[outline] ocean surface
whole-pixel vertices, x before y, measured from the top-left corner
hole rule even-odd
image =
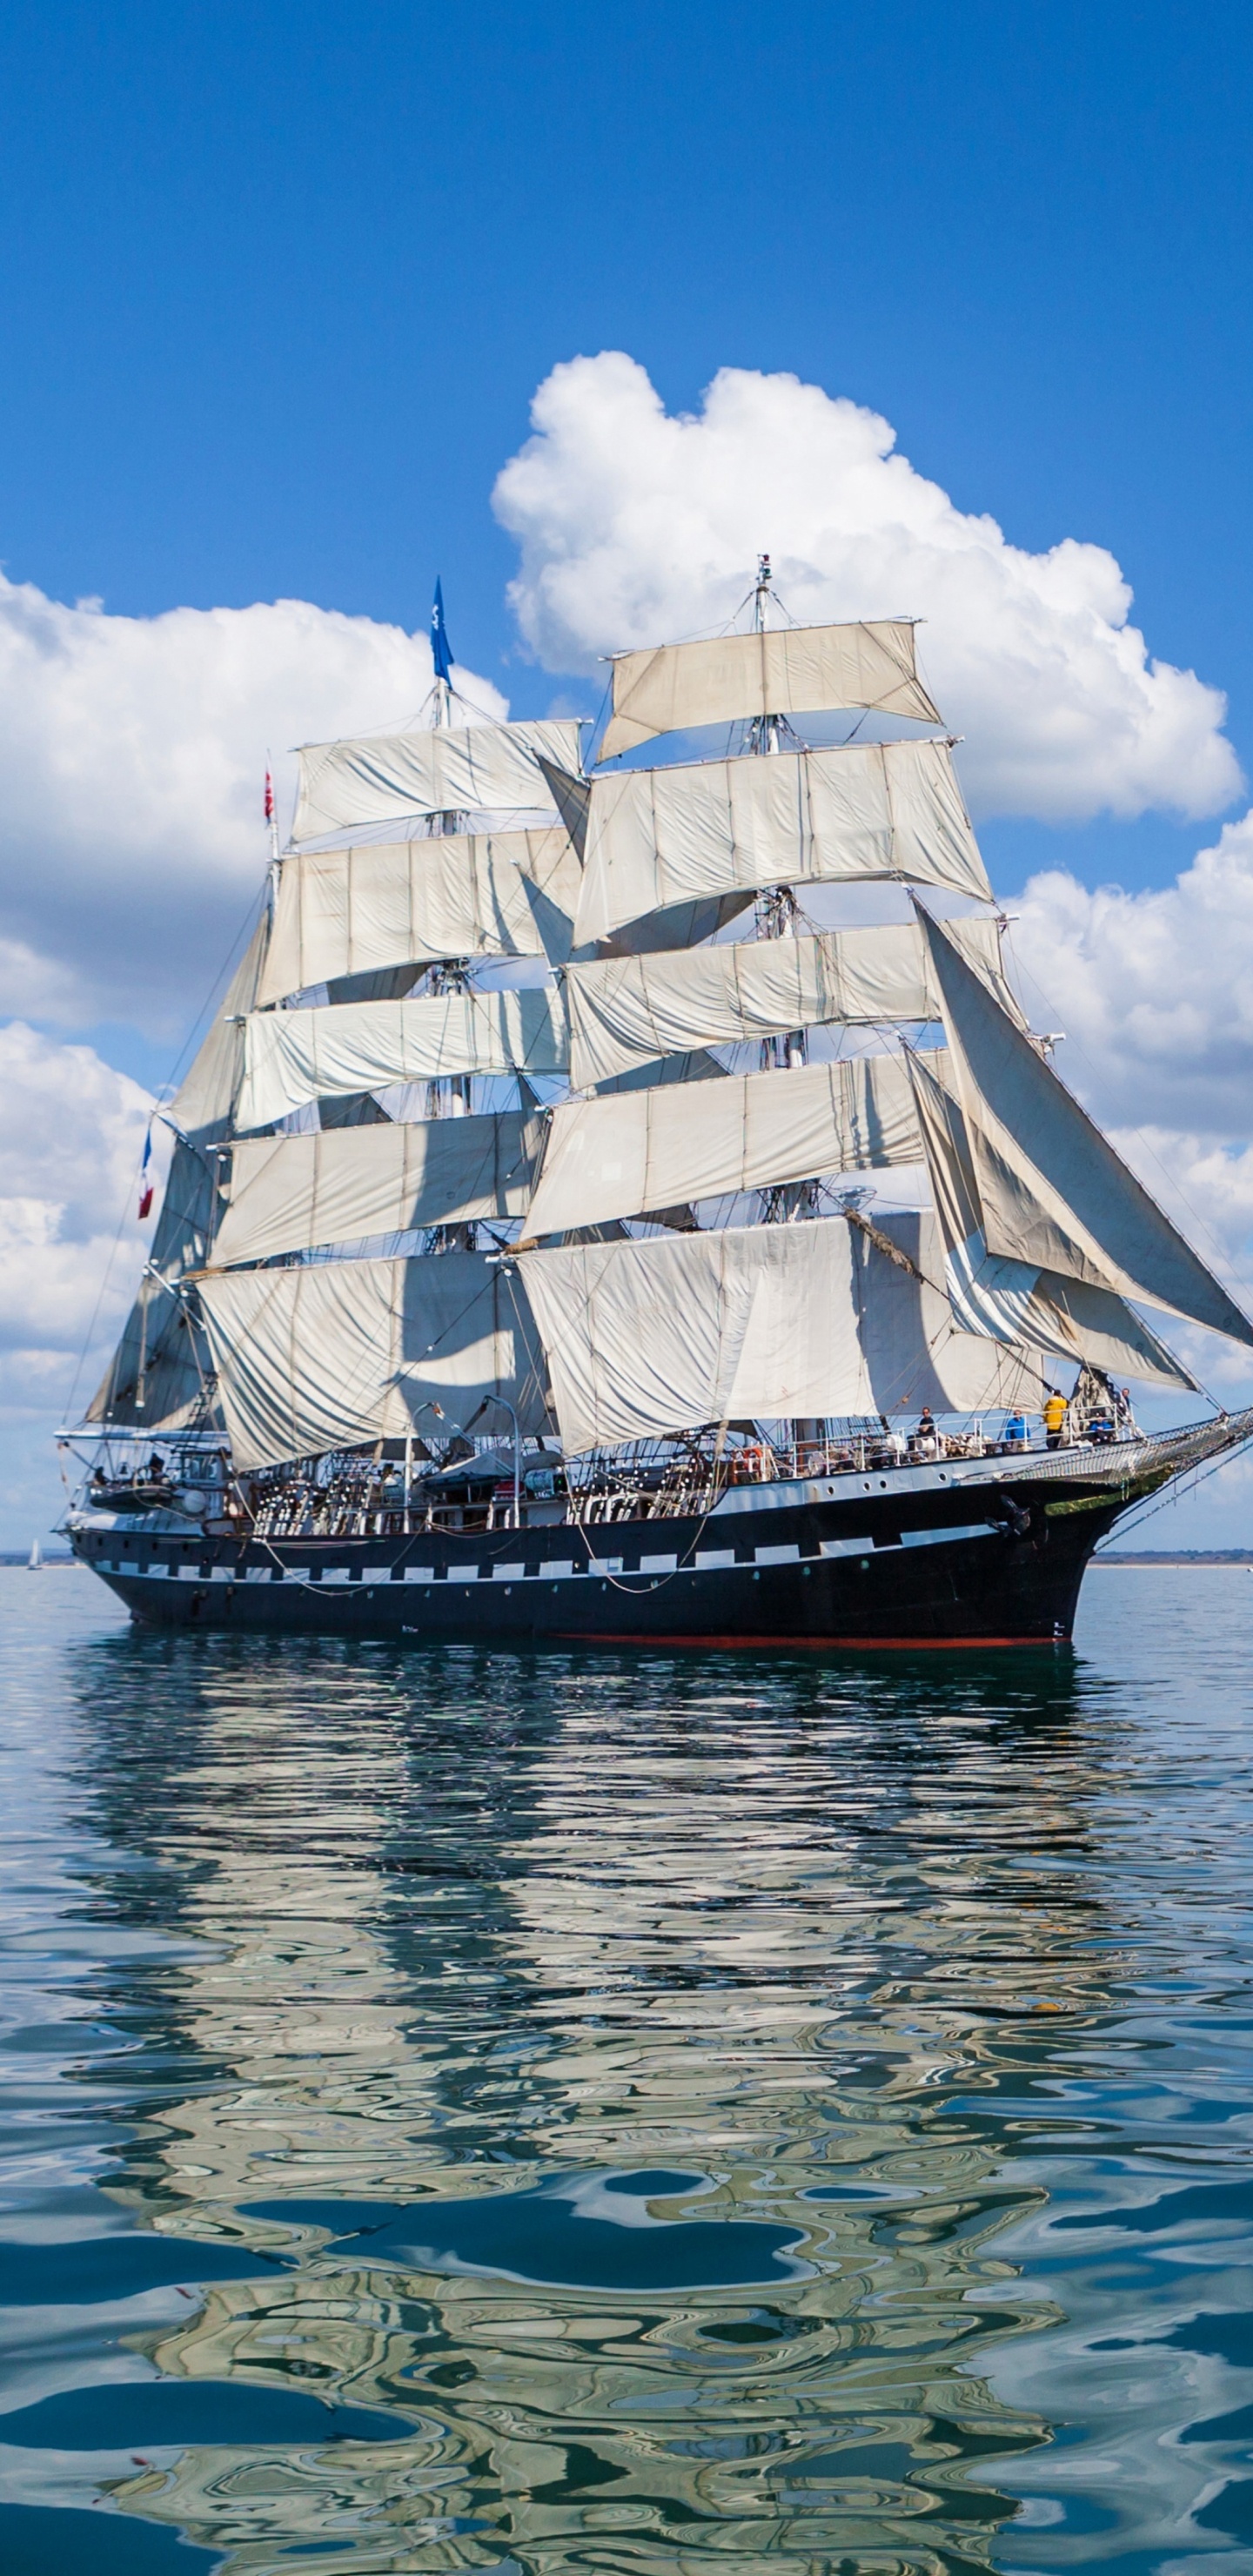
[[[87,1573],[0,1571],[0,1834],[4,2081],[0,2230],[0,2566],[6,2576],[481,2570],[500,2576],[939,2576],[939,2570],[1253,2570],[1253,1927],[1253,1577],[1239,1568],[1091,1574],[1074,1654],[809,1659],[441,1652],[143,1637]]]

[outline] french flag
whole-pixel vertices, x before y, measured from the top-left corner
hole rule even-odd
[[[153,1202],[154,1184],[151,1172],[152,1138],[150,1127],[146,1137],[141,1169],[138,1219],[141,1223],[149,1217]]]

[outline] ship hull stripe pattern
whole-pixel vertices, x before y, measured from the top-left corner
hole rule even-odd
[[[1126,1506],[1126,1494],[1069,1486],[1061,1513],[1038,1483],[1025,1476],[999,1484],[981,1520],[972,1520],[970,1494],[937,1495],[928,1519],[920,1496],[899,1490],[837,1503],[742,1505],[729,1517],[600,1525],[343,1540],[191,1538],[82,1523],[72,1531],[75,1550],[145,1625],[253,1634],[377,1637],[410,1646],[469,1640],[481,1643],[779,1649],[1037,1646],[1069,1638],[1082,1575],[1094,1547]]]

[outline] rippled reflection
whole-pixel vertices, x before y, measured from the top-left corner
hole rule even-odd
[[[88,2000],[108,2042],[71,2080],[94,2125],[114,2227],[184,2268],[132,2275],[145,2315],[122,2317],[111,2365],[58,2378],[0,2424],[0,2492],[12,2501],[134,2515],[223,2555],[234,2576],[308,2555],[347,2575],[461,2567],[526,2571],[921,2571],[1077,2562],[1064,2505],[1031,2503],[1031,2459],[1055,2459],[1056,2378],[1038,2391],[1031,2366],[1074,2322],[1070,2283],[1039,2251],[1053,2241],[1058,2153],[1090,2159],[1095,2121],[1078,2095],[1125,2044],[1129,2006],[1142,2011],[1153,1925],[1128,1841],[1137,1720],[1128,1692],[1068,1658],[814,1665],[744,1658],[560,1659],[117,1636],[67,1649],[67,1785],[83,1858],[65,1905],[92,1955]]]

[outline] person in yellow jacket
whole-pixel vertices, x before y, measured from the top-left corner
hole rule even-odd
[[[1050,1388],[1043,1407],[1043,1418],[1048,1448],[1054,1449],[1061,1446],[1068,1408],[1067,1399],[1056,1390]]]

